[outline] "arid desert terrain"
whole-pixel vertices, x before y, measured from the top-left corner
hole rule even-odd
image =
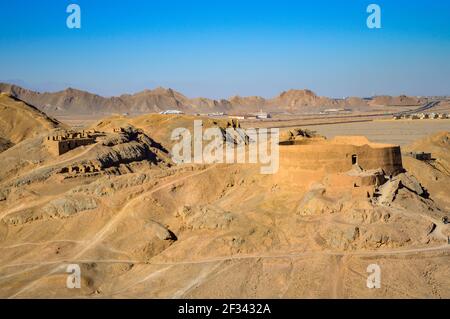
[[[342,119],[314,116],[289,118],[285,115],[262,121],[241,121],[190,114],[170,115],[150,113],[161,98],[151,91],[113,101],[116,114],[77,115],[49,106],[45,96],[23,91],[12,95],[10,87],[0,98],[0,298],[372,298],[450,298],[450,226],[446,221],[450,214],[450,119],[394,120],[390,114],[403,108],[416,109],[428,101],[380,97]],[[239,135],[240,128],[280,127],[280,169],[275,174],[261,174],[259,163],[197,163],[174,164],[171,155],[174,144],[171,134],[178,127],[193,129],[194,120],[202,120],[203,126],[220,128],[224,143],[240,144],[247,153],[252,141]],[[300,109],[303,104],[340,106],[344,102],[324,100],[308,92],[287,91],[272,100],[263,101],[256,98],[221,100],[220,108],[237,108],[247,104],[269,106],[294,96],[287,104]],[[81,288],[67,288],[68,265],[78,265],[81,270]],[[380,265],[381,288],[367,288],[368,267],[372,264]],[[186,109],[199,101],[188,100],[174,92],[163,91],[169,101],[182,100]],[[142,114],[122,114],[127,103],[141,105]],[[151,96],[151,110],[136,102],[145,93]],[[439,101],[435,107],[440,113],[450,109],[448,101]],[[417,159],[408,152],[431,153],[431,159]],[[372,105],[380,115],[361,118]],[[62,99],[68,111],[78,99]],[[207,110],[218,103],[204,100],[201,104]],[[388,103],[397,104],[393,112]]]

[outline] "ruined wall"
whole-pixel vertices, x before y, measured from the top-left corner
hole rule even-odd
[[[92,144],[96,141],[92,138],[81,138],[79,139],[71,139],[60,141],[58,141],[59,151],[60,155],[78,147],[87,145]]]
[[[303,170],[311,170],[322,171],[325,173],[336,173],[349,171],[353,165],[352,157],[356,155],[357,164],[366,170],[380,168],[384,170],[386,174],[393,174],[402,170],[402,160],[400,146],[369,143],[365,145],[363,139],[357,139],[355,143],[360,145],[344,144],[351,143],[352,139],[338,139],[329,141],[317,142],[310,144],[306,142],[280,144],[280,168],[293,168]]]
[[[50,152],[56,155],[61,155],[71,150],[81,146],[89,145],[95,143],[95,139],[93,138],[73,138],[75,139],[55,140],[51,139],[47,139],[45,142],[47,147]]]

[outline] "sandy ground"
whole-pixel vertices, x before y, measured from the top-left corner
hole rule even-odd
[[[314,130],[328,138],[340,135],[363,135],[375,142],[396,144],[402,146],[411,143],[416,140],[437,132],[450,130],[450,119],[445,120],[392,120],[378,121],[323,125],[317,125],[305,126],[309,129]]]
[[[212,165],[160,166],[142,165],[135,154],[136,148],[144,142],[108,139],[114,146],[98,145],[73,150],[58,158],[45,153],[38,139],[26,141],[0,156],[4,164],[0,171],[5,176],[0,185],[4,197],[0,202],[0,298],[120,298],[450,298],[450,246],[447,241],[450,234],[450,226],[442,223],[449,192],[438,193],[448,184],[448,142],[447,134],[433,140],[436,145],[431,151],[441,160],[440,166],[426,168],[431,172],[421,175],[424,163],[411,161],[408,165],[426,185],[432,197],[439,195],[440,202],[435,202],[415,190],[418,185],[393,189],[395,196],[386,203],[369,200],[368,193],[335,185],[331,175],[319,180],[294,167],[282,167],[276,175],[260,175],[258,167],[250,165]],[[373,141],[403,144],[434,132],[449,130],[450,120],[377,121],[306,126],[330,137],[337,135],[366,135]],[[120,173],[68,178],[58,173],[45,177],[45,171],[51,167],[97,157],[114,151],[128,158],[128,168]],[[169,150],[168,136],[174,127],[185,127],[193,118],[154,116],[138,118],[132,123]],[[367,289],[367,266],[378,263],[382,270],[382,285],[380,289]],[[81,269],[82,289],[67,289],[68,264],[78,264]],[[129,123],[129,117],[104,120],[96,128],[104,131]],[[432,142],[424,141],[415,146],[420,149]],[[323,182],[323,194],[314,187]]]
[[[308,120],[291,120],[287,122],[268,121],[264,122],[243,122],[243,128],[256,127],[279,127],[282,132],[297,127],[303,127],[314,130],[328,138],[332,138],[339,135],[364,135],[374,142],[389,143],[397,144],[402,146],[410,143],[415,140],[437,132],[450,130],[450,119],[446,120],[399,120],[395,121],[390,119],[384,120],[372,120],[368,118],[355,118],[353,117],[349,119],[345,118],[340,119]],[[68,116],[61,116],[57,118],[64,123],[77,129],[88,127],[102,118],[97,116],[93,117],[83,116],[78,117]],[[325,124],[314,124],[322,121],[329,122]]]

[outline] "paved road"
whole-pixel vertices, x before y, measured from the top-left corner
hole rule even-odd
[[[392,115],[402,115],[418,113],[423,112],[432,108],[436,106],[440,101],[432,101],[417,109],[406,111],[401,112],[397,113],[393,113]]]
[[[390,117],[398,115],[404,115],[409,114],[420,113],[425,111],[431,109],[437,105],[441,101],[432,101],[415,109],[399,112],[364,114],[353,115],[345,116],[328,116],[316,117],[298,118],[283,120],[278,120],[273,124],[264,128],[286,128],[298,126],[300,125],[291,123],[287,124],[275,124],[278,123],[298,121],[323,120],[323,122],[311,123],[305,123],[300,126],[314,126],[321,125],[342,124],[360,122],[370,122],[378,118],[383,118]],[[330,122],[329,119],[335,119],[335,122]]]

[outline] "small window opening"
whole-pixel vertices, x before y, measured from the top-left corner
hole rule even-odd
[[[352,155],[352,165],[356,165],[357,163],[357,155],[353,154],[355,155]]]

